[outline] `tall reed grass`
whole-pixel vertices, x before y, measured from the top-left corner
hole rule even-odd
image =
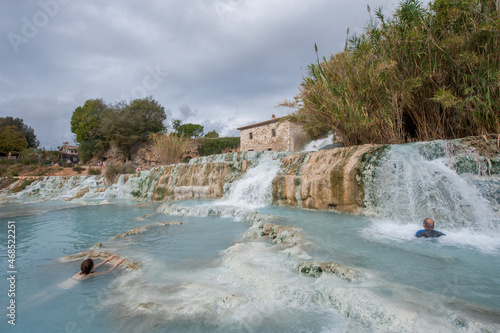
[[[165,165],[172,164],[180,162],[181,156],[188,141],[183,135],[179,136],[173,133],[167,133],[163,134],[155,133],[151,135],[154,151],[158,160],[161,164]]]
[[[417,0],[403,0],[391,18],[385,19],[381,9],[375,10],[362,35],[348,38],[345,50],[310,65],[301,85],[294,104],[298,109],[293,118],[304,122],[306,131],[313,138],[333,130],[346,146],[367,143],[393,143],[452,138],[500,132],[500,28],[499,3],[492,0],[436,0],[426,6]]]

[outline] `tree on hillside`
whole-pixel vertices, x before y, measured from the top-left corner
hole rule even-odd
[[[38,141],[35,134],[33,128],[25,124],[24,123],[23,119],[18,118],[14,118],[9,116],[10,117],[0,117],[0,128],[8,126],[15,126],[23,135],[25,137],[28,144],[28,148],[38,148],[40,144],[39,139]]]
[[[163,124],[166,118],[165,109],[155,100],[151,96],[146,98],[133,100],[128,106],[130,113],[133,114],[137,122],[136,129],[137,134],[141,135],[144,139],[148,138],[150,134],[163,131],[166,128]]]
[[[75,109],[71,119],[71,130],[76,136],[76,141],[80,143],[91,138],[99,138],[99,128],[102,117],[108,109],[108,105],[101,99],[90,99],[85,101],[84,105]]]
[[[109,107],[101,120],[99,130],[106,139],[116,144],[128,160],[132,157],[133,149],[137,143],[146,141],[151,134],[161,132],[165,129],[163,122],[166,118],[164,107],[150,97],[142,99],[137,99],[128,104],[122,102],[118,103],[113,107]]]
[[[219,138],[219,133],[218,135],[217,131],[213,130],[211,131],[206,134],[205,133],[205,138]]]
[[[180,119],[172,119],[172,127],[175,132],[178,132],[179,130],[179,128],[182,124],[182,120]]]
[[[76,108],[73,114],[71,122],[71,131],[76,134],[76,140],[79,144],[80,148],[80,154],[83,160],[86,161],[105,149],[111,141],[116,144],[128,160],[133,152],[133,148],[136,143],[147,140],[150,134],[160,132],[164,130],[163,122],[166,118],[164,107],[151,97],[140,99],[136,99],[128,104],[124,101],[115,103],[113,106],[108,105],[101,99],[93,99],[87,100],[83,106]]]
[[[85,101],[84,105],[75,109],[71,119],[71,130],[76,136],[75,140],[79,145],[79,152],[80,156],[84,162],[90,160],[99,149],[106,146],[106,141],[99,129],[103,116],[108,110],[108,105],[101,99],[90,99]]]
[[[24,150],[28,147],[28,143],[25,137],[23,132],[13,125],[8,125],[0,128],[0,152],[8,154],[8,153],[13,154],[18,154]]]
[[[202,136],[204,131],[204,127],[201,125],[197,124],[187,123],[188,124],[184,124],[180,125],[177,131],[178,134],[181,134],[187,137],[192,138],[197,138]]]
[[[110,108],[101,121],[100,130],[105,138],[116,145],[124,155],[127,160],[131,158],[133,146],[144,139],[141,134],[137,129],[140,122],[139,117],[135,114],[127,107],[123,108]]]

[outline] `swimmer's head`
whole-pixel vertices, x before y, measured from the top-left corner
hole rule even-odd
[[[94,267],[94,263],[92,259],[89,258],[89,259],[84,260],[81,265],[81,273],[85,275],[87,275],[91,272],[93,267]]]
[[[427,229],[434,229],[434,221],[432,219],[428,218],[426,218],[425,220],[424,218],[423,224],[426,230]]]

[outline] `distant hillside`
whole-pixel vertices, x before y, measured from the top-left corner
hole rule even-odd
[[[187,143],[182,152],[180,158],[181,161],[187,161],[195,157],[238,151],[239,149],[239,137],[229,137],[225,138],[204,138],[188,139]],[[135,145],[132,150],[132,158],[129,160],[135,165],[148,168],[157,165],[161,164],[155,153],[153,141],[147,141]],[[126,157],[117,146],[111,144],[108,148],[100,154],[89,161],[87,165],[96,165],[100,162],[105,160],[109,164],[120,165],[126,163]]]

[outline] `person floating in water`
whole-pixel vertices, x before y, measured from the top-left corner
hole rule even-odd
[[[117,255],[112,255],[106,259],[101,263],[95,266],[92,259],[88,259],[84,260],[81,264],[81,271],[77,273],[72,277],[59,284],[54,288],[47,289],[31,297],[27,303],[31,306],[35,306],[45,302],[59,295],[63,291],[67,290],[76,285],[82,280],[95,276],[104,274],[110,272],[123,262],[126,259],[119,259],[115,262],[114,266],[103,272],[94,273],[93,270],[101,266],[107,262],[115,258]]]
[[[419,238],[423,237],[428,238],[432,238],[439,237],[445,235],[445,234],[439,231],[434,230],[434,222],[433,220],[429,218],[425,218],[423,222],[423,226],[424,228],[423,230],[419,230],[415,235],[415,237]]]
[[[87,259],[82,262],[81,267],[81,271],[73,276],[72,278],[75,280],[82,280],[95,276],[104,274],[109,272],[116,268],[119,265],[125,260],[123,259],[118,259],[114,265],[114,266],[105,271],[97,273],[94,273],[93,270],[96,269],[104,264],[108,261],[113,260],[116,256],[117,255],[112,255],[96,266],[94,266],[94,264],[93,259]]]

